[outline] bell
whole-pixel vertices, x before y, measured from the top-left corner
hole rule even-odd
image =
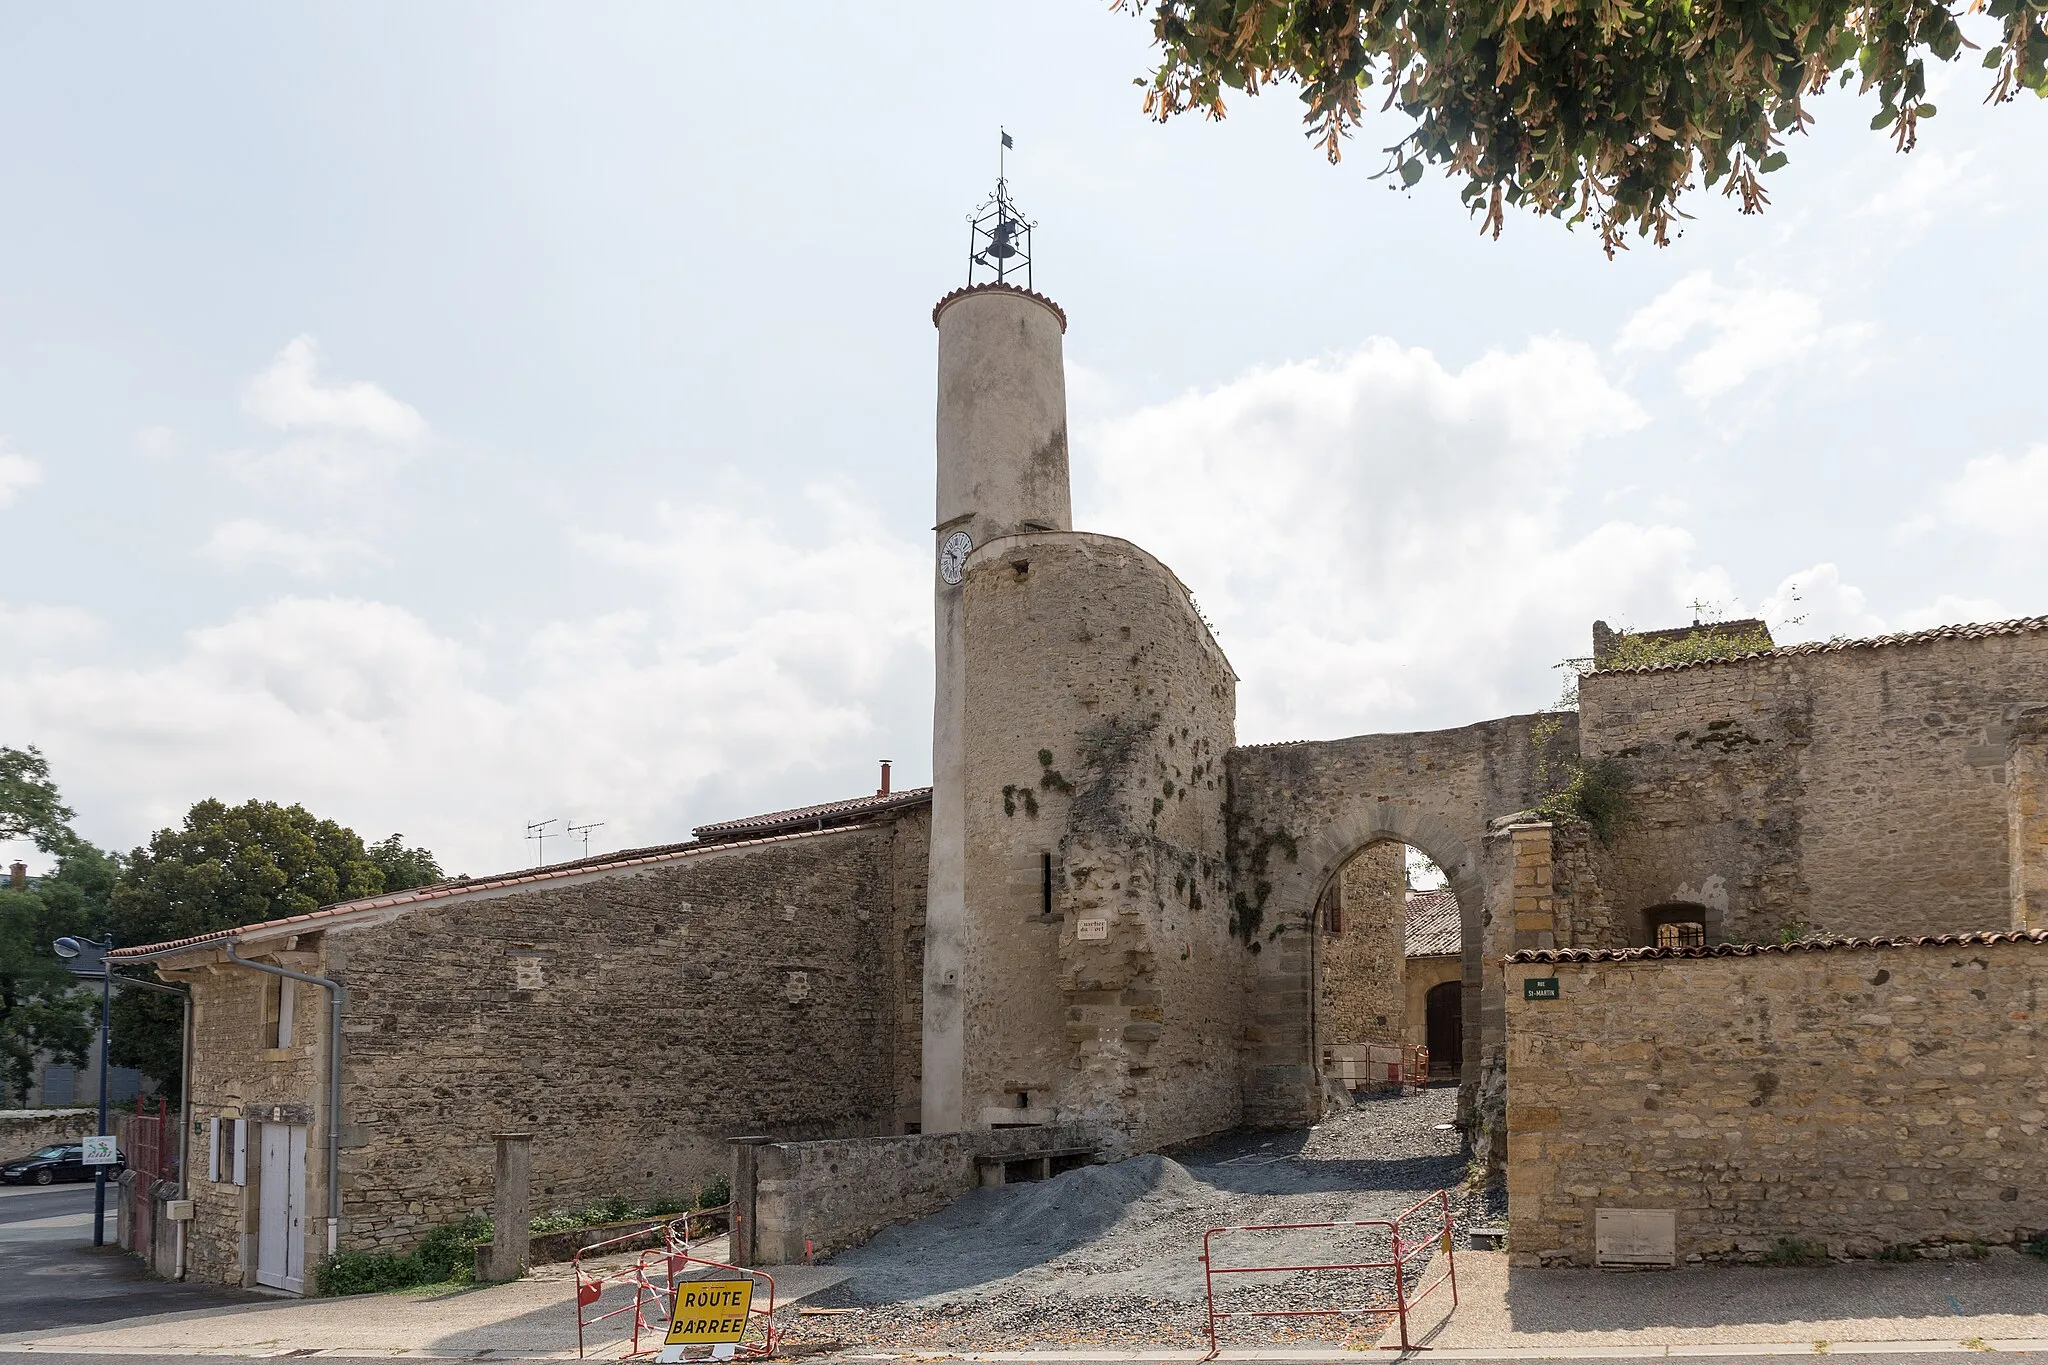
[[[1017,226],[1013,220],[1002,218],[992,232],[990,244],[986,251],[986,255],[1000,259],[1006,259],[1017,254],[1017,249],[1012,240]]]

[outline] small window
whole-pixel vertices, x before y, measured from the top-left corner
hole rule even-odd
[[[1328,935],[1339,935],[1343,932],[1342,914],[1341,878],[1333,878],[1321,897],[1318,907],[1323,932]]]
[[[1674,919],[1661,922],[1656,927],[1656,946],[1663,948],[1678,948],[1701,947],[1705,946],[1705,928],[1702,922],[1695,920],[1680,920]]]

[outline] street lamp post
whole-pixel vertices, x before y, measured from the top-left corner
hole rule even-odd
[[[100,1031],[98,1131],[101,1136],[108,1134],[111,970],[107,957],[116,944],[110,931],[104,941],[68,936],[57,939],[53,946],[59,957],[69,960],[78,956],[83,946],[89,945],[101,949],[102,1011]],[[99,1247],[104,1246],[104,1221],[106,1197],[106,1166],[101,1164],[95,1170],[95,1210],[92,1245]]]

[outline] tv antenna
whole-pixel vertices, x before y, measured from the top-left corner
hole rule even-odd
[[[581,825],[570,824],[565,826],[565,833],[570,837],[574,838],[580,835],[583,843],[583,854],[586,858],[590,856],[590,831],[603,826],[604,822],[594,822]]]
[[[550,833],[547,827],[559,822],[559,818],[553,818],[541,821],[528,823],[526,827],[526,838],[537,842],[538,849],[536,866],[545,866],[545,840],[549,837]]]

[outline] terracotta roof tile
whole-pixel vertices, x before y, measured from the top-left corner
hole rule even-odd
[[[695,827],[693,832],[701,843],[737,835],[786,829],[793,831],[831,821],[842,821],[851,816],[867,817],[926,803],[931,799],[931,789],[926,787],[796,808]]]
[[[1755,660],[1842,652],[1861,649],[1901,647],[1945,640],[1972,639],[2028,634],[2048,629],[2048,615],[1990,623],[1950,625],[1919,631],[1856,639],[1839,639],[1782,646],[1718,659],[1697,660],[1623,668],[1593,670],[1588,676],[1674,671]]]
[[[1411,893],[1407,897],[1405,935],[1405,957],[1453,955],[1462,951],[1462,926],[1459,906],[1454,893],[1447,889]]]
[[[271,935],[294,926],[331,927],[338,921],[366,916],[374,912],[451,899],[481,891],[537,886],[589,873],[621,870],[776,843],[818,837],[858,826],[840,826],[825,830],[800,830],[755,838],[681,844],[629,851],[486,877],[453,880],[323,907],[314,911],[160,943],[115,949],[110,959],[137,960],[248,935]]]
[[[1524,949],[1506,958],[1507,963],[1586,963],[1734,957],[1864,949],[1876,950],[1915,947],[1958,947],[2016,943],[2048,944],[2048,930],[2026,931],[1988,931],[1950,935],[1855,938],[1844,937],[1807,939],[1785,944],[1722,944],[1693,947],[1646,947],[1622,949]]]

